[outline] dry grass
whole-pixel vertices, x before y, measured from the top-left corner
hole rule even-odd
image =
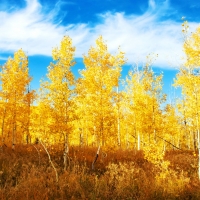
[[[170,175],[165,179],[160,180],[162,184],[159,185],[156,177],[159,171],[153,164],[144,159],[142,151],[129,151],[120,150],[109,152],[110,151],[101,152],[95,166],[95,170],[92,170],[91,167],[97,148],[81,147],[71,147],[68,162],[68,167],[66,171],[63,171],[63,166],[62,151],[59,150],[55,151],[56,147],[48,147],[51,158],[58,172],[59,180],[57,184],[56,180],[55,173],[49,162],[48,157],[41,145],[27,146],[17,146],[15,152],[4,146],[0,153],[0,199],[5,200],[11,199],[12,200],[24,200],[29,199],[42,200],[49,199],[47,200],[85,199],[137,199],[141,200],[166,199],[200,199],[200,183],[197,178],[197,159],[192,152],[172,151],[166,153],[165,159],[170,160]]]

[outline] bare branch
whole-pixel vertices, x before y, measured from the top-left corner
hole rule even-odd
[[[41,145],[42,145],[46,152],[48,156],[49,160],[49,161],[51,164],[55,172],[56,176],[56,181],[58,184],[58,174],[56,169],[52,161],[49,153],[47,149],[44,144],[43,144],[41,140],[40,141]]]
[[[92,170],[94,170],[94,165],[96,162],[97,161],[100,149],[100,145],[99,145],[95,158],[92,164]]]

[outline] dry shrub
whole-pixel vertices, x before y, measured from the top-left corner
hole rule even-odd
[[[121,163],[121,162],[118,164],[110,163],[107,168],[107,170],[105,174],[105,178],[107,179],[108,183],[107,185],[109,190],[111,190],[108,192],[115,194],[115,197],[118,198],[132,197],[136,197],[138,192],[138,188],[136,182],[139,177],[140,169],[135,166],[134,162],[126,163]]]
[[[79,147],[71,147],[69,157],[67,170],[63,171],[62,151],[55,148],[48,147],[53,162],[58,172],[59,182],[56,182],[55,172],[49,162],[48,157],[40,145],[36,146],[39,151],[39,156],[36,149],[31,145],[27,146],[20,146],[14,151],[8,148],[4,148],[0,155],[0,199],[5,200],[9,199],[13,200],[30,199],[49,199],[56,199],[60,200],[69,199],[136,199],[140,200],[163,199],[200,199],[200,183],[197,177],[197,171],[190,165],[197,165],[197,158],[190,152],[173,151],[167,153],[163,160],[163,164],[170,162],[166,169],[160,162],[161,168],[145,159],[142,151],[128,150],[118,150],[114,152],[105,151],[104,149],[100,152],[99,157],[95,165],[95,170],[92,170],[91,167],[97,148]]]
[[[198,176],[197,174],[198,162],[198,156],[195,152],[191,151],[168,151],[167,153],[166,151],[165,158],[166,160],[170,160],[170,168],[181,173],[183,171],[187,172],[189,177],[191,178],[195,177],[194,178]]]

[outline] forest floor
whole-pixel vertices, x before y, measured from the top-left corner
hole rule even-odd
[[[104,151],[100,150],[99,156],[92,170],[92,164],[96,154],[97,148],[91,147],[70,147],[67,166],[67,170],[63,170],[63,155],[62,150],[54,146],[47,148],[55,169],[50,162],[47,154],[41,144],[32,145],[16,146],[14,150],[5,146],[0,149],[0,199],[5,200],[27,200],[31,199],[38,200],[45,200],[90,199],[117,199],[121,200],[126,199],[149,200],[160,199],[195,200],[200,199],[200,183],[197,171],[198,155],[191,151],[183,151],[177,150],[166,152],[165,159],[170,162],[169,169],[164,169],[168,172],[161,173],[160,168],[145,159],[142,151],[128,150]]]

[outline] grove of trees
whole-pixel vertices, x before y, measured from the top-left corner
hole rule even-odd
[[[182,91],[182,97],[172,104],[166,104],[166,94],[164,94],[162,88],[163,82],[163,74],[157,75],[153,71],[151,58],[147,59],[143,66],[136,66],[131,70],[124,81],[120,79],[123,66],[127,62],[125,54],[119,49],[115,56],[109,53],[106,44],[101,35],[96,41],[96,46],[91,47],[88,52],[83,57],[85,69],[79,71],[81,77],[77,78],[72,74],[72,68],[76,64],[75,57],[75,48],[70,37],[64,36],[59,47],[54,48],[52,52],[53,62],[49,64],[46,77],[46,81],[42,80],[38,92],[30,89],[31,78],[29,74],[28,57],[22,49],[15,52],[14,57],[8,59],[6,63],[1,67],[0,76],[0,137],[1,145],[12,146],[13,150],[16,144],[23,144],[34,143],[38,141],[42,141],[49,145],[57,144],[63,147],[64,156],[68,153],[69,145],[92,146],[100,146],[111,149],[120,148],[128,148],[142,149],[151,145],[155,145],[164,151],[168,149],[187,149],[198,150],[200,142],[200,76],[199,72],[200,68],[200,26],[195,32],[190,35],[186,33],[183,45],[183,50],[186,56],[186,61],[180,68],[175,78],[174,87],[180,87]],[[183,25],[185,31],[188,26],[186,21]]]

